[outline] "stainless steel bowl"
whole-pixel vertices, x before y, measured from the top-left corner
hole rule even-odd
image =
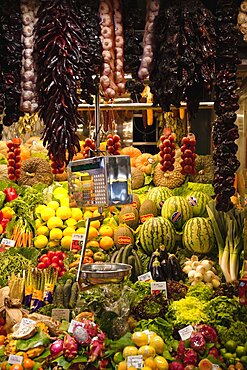
[[[131,272],[132,266],[127,264],[119,263],[101,263],[97,264],[89,264],[83,265],[80,273],[79,280],[79,284],[91,284],[91,285],[111,283],[120,283],[125,278],[129,276]]]

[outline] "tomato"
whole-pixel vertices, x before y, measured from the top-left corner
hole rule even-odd
[[[4,345],[5,341],[5,336],[4,335],[0,335],[0,345]]]
[[[47,256],[43,258],[42,261],[46,266],[47,267],[49,267],[51,262],[49,258]]]
[[[16,166],[15,165],[15,160],[13,159],[8,159],[8,165],[12,167]]]
[[[15,154],[13,152],[9,152],[7,156],[7,158],[8,160],[13,159],[15,160]]]
[[[68,256],[64,253],[62,255],[63,260],[64,259]]]
[[[52,267],[57,269],[59,267],[57,263],[52,263],[51,265]]]
[[[54,251],[48,251],[47,256],[48,256],[51,261],[52,259],[56,254],[56,252]]]
[[[192,155],[193,154],[191,150],[187,149],[184,151],[184,155],[187,157],[191,157]]]
[[[59,260],[58,261],[58,266],[62,268],[64,267],[64,263],[62,259],[61,259]]]
[[[21,162],[21,156],[19,155],[17,155],[15,159],[16,162]]]
[[[58,259],[62,259],[63,257],[63,255],[62,251],[56,251],[55,254],[56,257],[57,255]]]
[[[59,258],[56,254],[52,259],[52,263],[54,263],[58,265],[59,259]]]
[[[107,146],[113,146],[113,138],[108,138],[107,141]]]
[[[16,155],[20,155],[21,153],[21,149],[18,147],[14,149],[15,156]]]
[[[37,268],[42,269],[46,268],[47,267],[45,263],[43,262],[39,262],[37,266]]]
[[[169,139],[165,139],[163,142],[164,147],[170,147],[171,145],[171,143]]]
[[[39,262],[43,262],[44,259],[48,258],[48,255],[46,254],[44,254],[40,256]]]
[[[23,370],[23,366],[19,364],[14,364],[10,366],[9,370]]]
[[[23,363],[24,369],[29,370],[30,370],[34,367],[35,363],[34,361],[28,358],[24,359]]]

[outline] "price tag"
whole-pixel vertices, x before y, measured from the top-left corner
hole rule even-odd
[[[182,340],[186,340],[190,338],[191,335],[194,330],[192,326],[190,325],[187,326],[182,329],[178,331],[180,336]]]
[[[19,356],[11,354],[10,354],[8,359],[8,363],[11,364],[18,364],[22,365],[23,360],[23,356]]]
[[[69,321],[70,315],[70,310],[68,309],[52,309],[52,317],[57,320],[60,321],[64,320]],[[72,330],[73,332],[73,329]]]
[[[211,370],[218,370],[219,369],[219,365],[215,364],[212,364]]]
[[[77,250],[81,250],[85,236],[84,234],[72,234],[72,237],[70,246],[70,250],[74,250],[73,249]]]
[[[148,282],[152,281],[152,277],[151,272],[146,272],[148,273],[143,274],[139,276],[138,275],[138,280],[141,282]]]
[[[74,241],[78,240],[79,241],[83,241],[84,239],[84,234],[72,234],[72,240]]]
[[[73,333],[73,332],[75,325],[77,325],[79,322],[75,320],[71,320],[68,330],[69,333]]]
[[[151,282],[151,294],[158,294],[162,291],[166,292],[165,293],[166,299],[167,297],[167,286],[166,282]]]
[[[15,240],[7,239],[8,238],[3,238],[0,243],[2,245],[8,246],[10,247],[14,247],[15,243]]]
[[[142,369],[143,367],[143,356],[141,355],[137,355],[135,356],[128,356],[127,359],[127,369],[132,366],[136,368],[137,369]]]
[[[26,318],[22,318],[21,323],[20,321],[20,326],[19,328],[21,329],[26,326],[33,325],[37,324],[36,323],[36,321]]]

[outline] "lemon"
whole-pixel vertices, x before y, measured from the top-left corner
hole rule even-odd
[[[69,207],[70,205],[70,203],[69,198],[64,198],[60,199],[60,206],[64,206]]]
[[[38,213],[41,214],[41,213],[45,208],[46,210],[46,206],[44,205],[38,205],[35,209],[35,213],[38,214]]]
[[[38,235],[34,240],[34,246],[39,249],[41,249],[45,247],[46,247],[46,246],[48,242],[48,238],[44,235]]]
[[[97,229],[94,227],[90,226],[89,228],[88,235],[88,240],[91,240],[98,237],[98,233],[99,234]]]
[[[55,216],[55,211],[54,209],[49,207],[45,207],[41,212],[41,217],[44,221],[48,221],[50,218]]]
[[[47,222],[47,225],[49,229],[58,228],[62,228],[63,226],[63,222],[59,217],[55,216],[51,217]]]
[[[61,196],[66,197],[68,196],[68,192],[65,188],[61,187],[58,187],[54,189],[53,192],[53,196],[55,197],[59,196],[57,197]]]
[[[72,240],[72,236],[68,235],[64,236],[63,237],[61,240],[61,247],[68,250],[70,249],[70,247]]]
[[[114,354],[113,361],[117,364],[123,361],[123,357],[122,352],[117,352]]]
[[[63,235],[63,233],[61,229],[57,228],[52,228],[54,229],[50,230],[50,236],[49,234],[50,240],[58,240],[62,239]]]
[[[37,229],[37,235],[43,235],[48,236],[49,234],[49,230],[47,226],[39,226]]]
[[[83,227],[79,227],[81,228],[76,229],[75,233],[78,234],[85,234],[86,230],[87,229]]]
[[[150,345],[155,348],[156,353],[158,354],[162,354],[164,350],[165,344],[163,340],[160,336],[156,335],[158,336],[153,337],[150,341]]]
[[[129,356],[134,356],[138,354],[138,349],[134,346],[126,346],[123,351],[123,356],[125,359]]]
[[[164,357],[160,356],[156,356],[154,359],[154,360],[156,364],[157,369],[160,370],[168,370],[169,365],[168,364],[167,360]]]
[[[139,347],[143,346],[148,344],[148,335],[146,333],[139,331],[135,332],[134,332],[131,339],[134,344]]]
[[[83,214],[80,208],[72,208],[71,211],[71,217],[77,221],[81,220],[83,216]]]
[[[99,220],[95,220],[90,222],[90,226],[95,227],[93,228],[99,229],[100,228],[100,224],[101,225]]]
[[[72,234],[75,234],[75,229],[72,227],[66,227],[63,231],[63,236],[72,236]]]
[[[59,206],[59,202],[55,201],[51,201],[46,205],[49,207],[54,209],[55,211]]]
[[[73,218],[68,218],[65,222],[65,224],[69,227],[74,227],[72,226],[76,225],[77,221]]]
[[[152,368],[148,366],[145,365],[142,369],[143,370],[152,370]]]
[[[138,353],[140,355],[142,355],[144,360],[149,357],[154,357],[156,353],[155,348],[149,345],[144,345],[139,348]]]
[[[93,217],[93,213],[89,210],[87,211],[85,211],[83,215],[84,220],[85,219],[88,218],[92,218]]]
[[[149,357],[145,360],[144,365],[152,369],[152,370],[156,370],[156,364],[154,360],[154,358],[150,357]]]
[[[60,206],[56,211],[56,216],[62,219],[63,220],[65,220],[71,217],[71,209],[69,207],[65,206]]]
[[[42,227],[42,223],[40,219],[36,219],[35,221],[36,229],[40,227],[41,225]]]
[[[127,370],[127,362],[125,361],[121,361],[118,365],[117,369],[120,370]]]

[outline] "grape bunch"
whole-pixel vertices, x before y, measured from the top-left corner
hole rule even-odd
[[[90,152],[95,151],[96,149],[96,147],[95,140],[90,138],[86,138],[84,144],[83,143],[82,153],[84,158],[89,158],[91,157]]]
[[[159,146],[160,151],[159,154],[161,158],[160,161],[161,166],[161,170],[164,172],[169,171],[173,171],[174,169],[175,155],[175,145],[174,140],[175,140],[174,136],[170,134],[171,135],[162,135],[160,138],[161,143]]]
[[[109,134],[107,137],[107,150],[110,155],[120,155],[121,144],[120,141],[121,139],[119,135],[115,135]]]
[[[184,175],[188,174],[193,175],[197,174],[196,173],[195,166],[195,161],[196,157],[195,150],[196,140],[194,134],[189,133],[186,137],[182,137],[182,141],[181,152],[182,152],[181,156],[182,160],[181,165],[182,168],[181,173]]]
[[[52,154],[50,156],[52,172],[54,175],[58,174],[62,174],[64,172],[65,168],[65,164],[64,162],[59,160],[55,160]]]
[[[17,138],[13,138],[13,139],[8,141],[6,144],[8,148],[7,152],[8,170],[8,176],[11,181],[15,181],[20,178],[21,170],[21,139]]]

